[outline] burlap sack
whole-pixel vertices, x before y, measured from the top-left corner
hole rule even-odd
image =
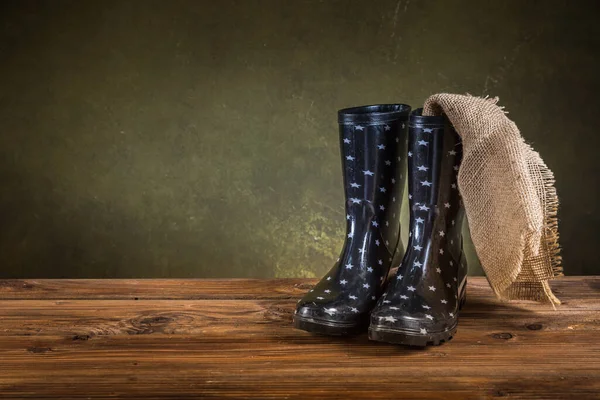
[[[423,115],[447,115],[461,137],[463,145],[463,159],[458,175],[458,184],[463,200],[473,242],[485,273],[493,290],[499,298],[544,301],[550,301],[553,305],[561,303],[552,293],[548,280],[563,274],[558,240],[557,213],[558,203],[553,174],[540,157],[523,139],[517,127],[497,104],[498,98],[489,99],[470,96],[443,93],[431,96],[424,105]]]

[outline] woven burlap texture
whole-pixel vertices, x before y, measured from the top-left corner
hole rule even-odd
[[[473,96],[441,93],[431,96],[424,104],[423,115],[446,115],[461,137],[463,148],[463,158],[458,174],[458,183],[465,209],[474,246],[490,285],[498,297],[505,299],[548,301],[555,305],[561,303],[551,291],[549,280],[562,274],[557,217],[558,200],[552,171],[547,167],[539,155],[523,139],[518,128],[507,116],[503,108],[497,105],[498,98],[482,98]]]

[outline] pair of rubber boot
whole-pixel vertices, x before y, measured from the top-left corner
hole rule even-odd
[[[449,340],[456,333],[459,311],[465,301],[467,268],[463,250],[461,231],[464,212],[456,180],[463,152],[459,137],[445,116],[423,116],[420,109],[412,112],[409,106],[400,103],[349,108],[338,111],[346,205],[346,239],[339,259],[323,279],[298,302],[294,317],[295,327],[311,332],[333,335],[348,335],[368,331],[370,340],[418,346],[436,345]],[[408,179],[408,201],[410,209],[409,241],[405,252],[402,245],[400,219],[405,179]]]

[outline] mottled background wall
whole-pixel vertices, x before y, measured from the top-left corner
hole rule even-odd
[[[600,27],[594,1],[419,1],[415,0],[297,1],[2,1],[0,7],[0,277],[263,277],[320,276],[337,257],[344,235],[343,197],[335,110],[346,106],[382,102],[405,102],[417,107],[430,94],[441,91],[498,95],[525,135],[555,172],[561,201],[560,222],[565,267],[568,274],[600,273],[596,255],[599,242],[598,192],[599,112]],[[471,245],[471,273],[480,273]]]

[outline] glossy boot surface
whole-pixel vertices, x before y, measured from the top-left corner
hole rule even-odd
[[[400,210],[404,185],[403,159],[406,154],[407,123],[410,107],[398,104],[356,107],[340,110],[338,116],[346,205],[346,239],[339,259],[323,279],[299,301],[294,317],[294,327],[311,332],[335,335],[345,335],[367,330],[369,313],[382,291],[382,287],[395,257],[401,259],[403,252],[400,241]]]
[[[409,244],[396,276],[391,278],[383,295],[372,312],[368,338],[373,340],[417,346],[436,345],[449,340],[456,332],[459,310],[465,298],[467,266],[463,254],[461,233],[464,211],[457,185],[457,175],[462,155],[462,147],[458,136],[445,117],[425,117],[420,114],[421,110],[415,110],[410,117],[409,123],[408,166],[410,217]]]

